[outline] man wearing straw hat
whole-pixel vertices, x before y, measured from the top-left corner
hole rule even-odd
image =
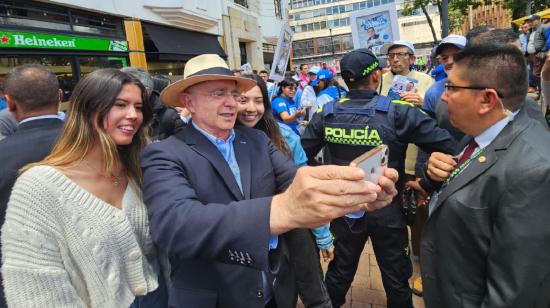
[[[161,101],[176,107],[186,107],[192,114],[192,123],[174,136],[148,146],[142,156],[144,199],[149,208],[151,235],[160,252],[170,263],[169,304],[175,307],[295,307],[296,295],[292,273],[289,272],[285,233],[296,228],[308,228],[328,223],[331,219],[359,210],[373,211],[387,205],[396,193],[394,183],[397,179],[397,171],[388,168],[378,185],[371,185],[363,180],[364,172],[357,168],[336,166],[304,167],[297,171],[291,159],[275,149],[263,132],[243,127],[234,127],[237,112],[236,97],[256,85],[254,81],[234,76],[222,59],[216,55],[202,55],[189,60],[186,64],[183,79],[167,87],[161,94]]]

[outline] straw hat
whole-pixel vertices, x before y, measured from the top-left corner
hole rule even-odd
[[[182,107],[182,103],[180,101],[180,93],[181,93],[191,86],[205,81],[226,80],[232,80],[237,82],[237,89],[241,92],[247,91],[256,85],[255,81],[250,79],[234,76],[232,71],[228,67],[225,61],[219,56],[215,54],[205,54],[194,57],[186,63],[184,71],[184,78],[170,85],[163,90],[160,96],[160,100],[165,104],[176,107]]]

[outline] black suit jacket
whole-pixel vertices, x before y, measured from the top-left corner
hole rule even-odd
[[[550,299],[550,135],[545,127],[532,119],[522,110],[500,133],[491,144],[442,190],[424,226],[421,247],[421,266],[426,308],[483,307],[549,307]],[[469,141],[470,137],[463,140],[463,146]]]
[[[12,188],[18,176],[18,170],[27,164],[40,161],[49,154],[59,135],[64,122],[58,119],[38,119],[20,124],[16,132],[0,141],[0,226],[3,225],[8,201],[11,193]],[[4,300],[3,289],[0,294],[2,301]],[[0,307],[4,307],[3,305],[0,301]]]
[[[291,182],[295,174],[296,168],[292,160],[276,150],[263,132],[243,127],[235,128],[234,152],[240,169],[243,192],[242,194],[227,163],[214,145],[191,125],[173,136],[148,146],[142,156],[144,202],[148,205],[152,238],[161,252],[169,258],[171,269],[171,285],[169,295],[170,307],[264,307],[264,298],[262,292],[262,278],[260,270],[278,274],[277,278],[269,277],[275,285],[274,292],[279,307],[293,307],[296,297],[289,272],[284,236],[280,236],[278,249],[268,253],[270,204],[273,195],[283,191]]]

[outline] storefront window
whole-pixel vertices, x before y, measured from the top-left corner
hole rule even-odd
[[[5,3],[0,5],[0,24],[41,28],[70,31],[70,21],[68,11],[65,9],[40,3],[16,1],[1,1]]]
[[[183,75],[184,68],[185,64],[184,62],[161,62],[148,60],[147,62],[148,70],[151,75],[164,75],[174,77]]]
[[[310,38],[310,40],[294,41],[293,44],[293,52],[295,57],[304,57],[309,55],[313,55],[313,50],[314,52],[313,46],[313,42]]]
[[[80,75],[83,76],[95,70],[102,68],[120,68],[128,66],[126,57],[117,57],[95,56],[91,56],[89,57],[78,57],[78,62],[80,66]]]
[[[80,76],[74,76],[72,61],[76,58],[70,56],[26,56],[22,57],[10,56],[0,56],[0,81],[4,80],[5,76],[15,67],[27,64],[38,64],[46,66],[50,70],[58,77],[60,87],[63,91],[65,101],[69,99],[76,84],[80,77],[97,69],[104,68],[121,68],[127,66],[127,57],[121,57],[96,56],[88,57],[77,57],[76,59],[80,70]]]
[[[120,19],[112,17],[106,16],[100,16],[95,14],[91,14],[82,12],[73,12],[72,14],[73,28],[75,32],[84,32],[88,33],[118,37],[123,36],[123,25]]]
[[[50,4],[33,1],[23,0],[2,0],[0,6],[0,24],[38,28],[42,29],[78,32],[100,35],[106,35],[111,37],[124,38],[124,33],[122,18],[102,14],[92,13]]]
[[[36,56],[14,57],[9,56],[7,57],[0,57],[0,80],[3,80],[7,74],[14,68],[21,65],[30,64],[40,64],[45,66],[55,74],[57,75],[60,86],[64,93],[64,100],[69,98],[76,83],[76,81],[73,75],[71,63],[71,57],[59,56],[52,56],[44,57]]]

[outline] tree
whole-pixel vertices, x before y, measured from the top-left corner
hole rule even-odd
[[[427,11],[427,7],[432,6],[437,6],[440,18],[442,18],[442,9],[441,0],[405,0],[403,10],[401,14],[405,16],[411,15],[415,13],[419,10],[424,14],[430,27],[435,45],[438,41],[435,30],[433,26],[433,22]],[[484,3],[478,0],[449,0],[449,26],[450,30],[455,30],[461,27],[465,15],[467,15],[469,5],[475,8]],[[505,0],[508,1],[518,1],[516,0]],[[442,19],[440,24],[443,24]]]
[[[434,28],[432,19],[428,13],[427,8],[429,5],[437,5],[438,2],[439,4],[438,8],[441,13],[441,7],[440,0],[405,0],[403,9],[401,13],[403,16],[407,16],[415,14],[419,10],[421,10],[425,16],[431,31],[434,42],[434,44],[437,44],[438,39]]]

